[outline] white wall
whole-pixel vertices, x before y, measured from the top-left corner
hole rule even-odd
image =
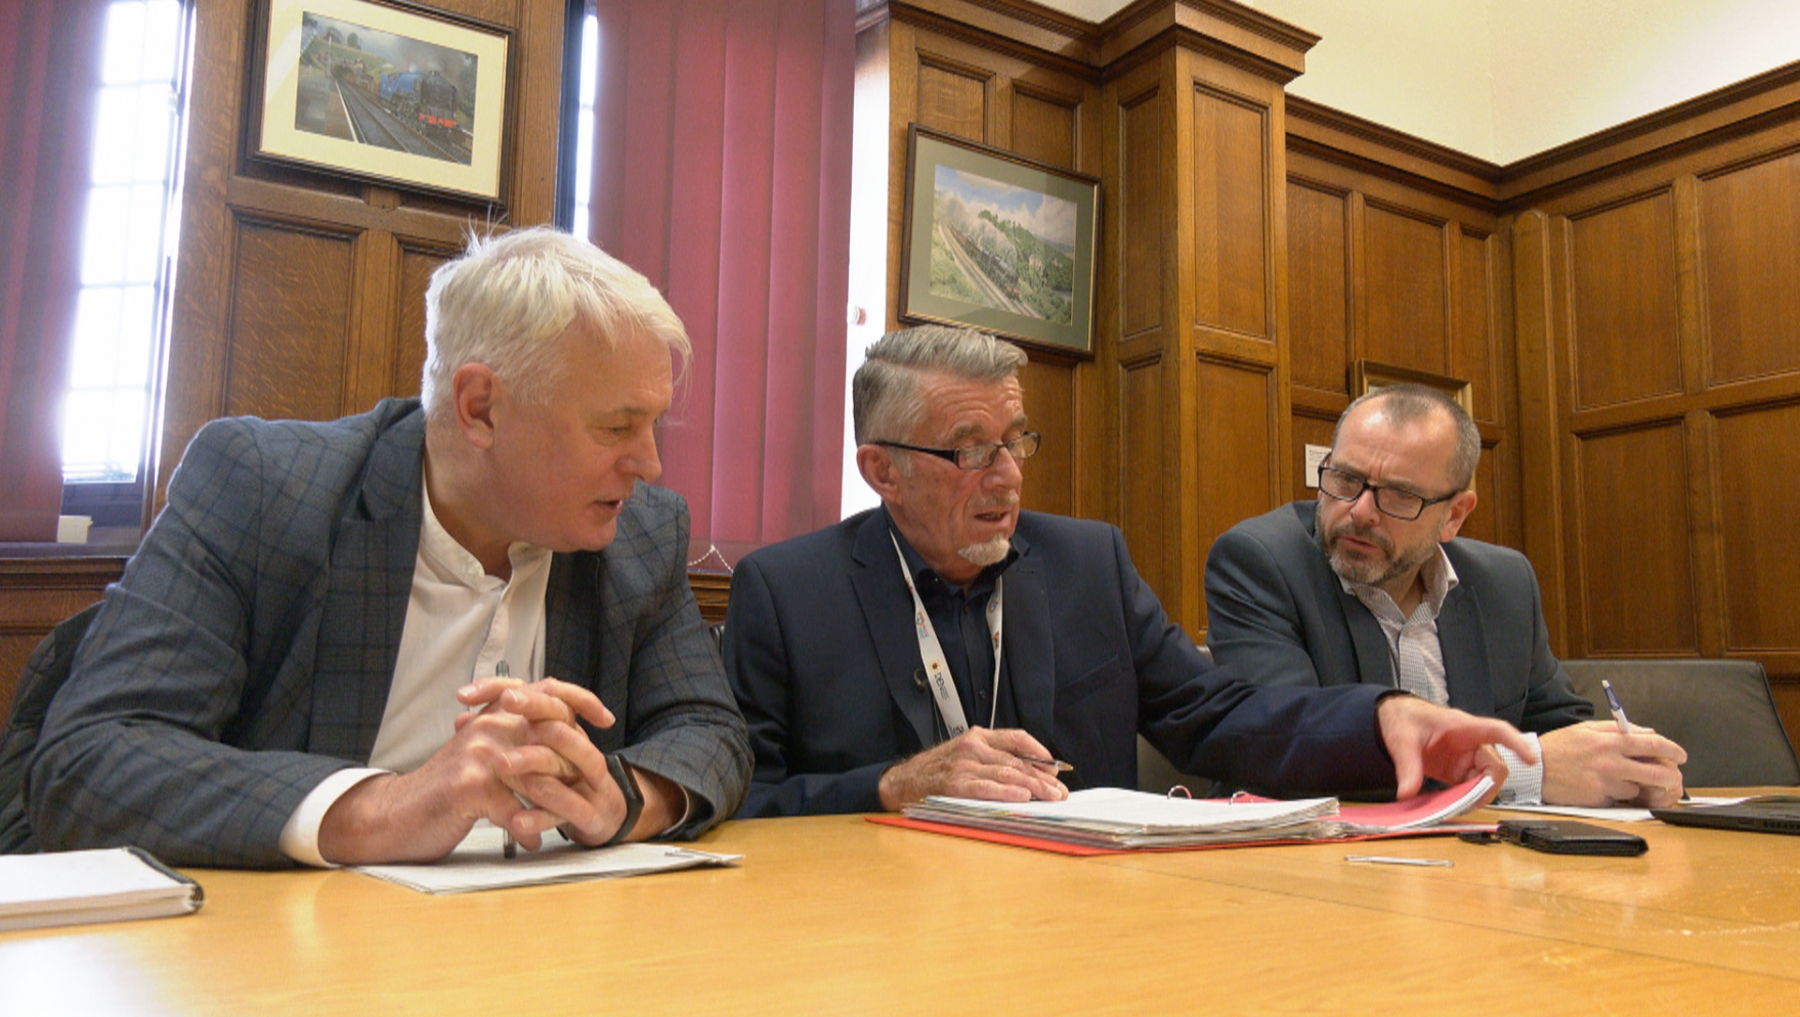
[[[1323,36],[1307,58],[1307,73],[1289,85],[1290,92],[1502,165],[1800,59],[1800,0],[1243,0],[1247,5]],[[1049,5],[1097,22],[1126,5],[1124,0],[1042,0]]]
[[[1495,90],[1494,123],[1496,162],[1510,162],[1800,59],[1800,1],[1782,0],[1493,0],[1491,5],[1494,61],[1499,85]],[[1554,31],[1541,31],[1533,25],[1553,25]]]

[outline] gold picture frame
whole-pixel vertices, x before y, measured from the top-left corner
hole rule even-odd
[[[1436,389],[1450,396],[1473,418],[1474,414],[1472,383],[1464,380],[1364,359],[1353,361],[1350,371],[1350,389],[1352,400],[1376,389],[1403,383],[1415,383]],[[1475,478],[1471,476],[1468,489],[1475,490]]]
[[[1473,418],[1474,414],[1472,382],[1364,359],[1353,361],[1350,372],[1350,392],[1353,399],[1380,388],[1402,383],[1415,383],[1436,389],[1450,396]]]
[[[511,29],[398,0],[264,0],[253,75],[255,86],[250,157],[497,205],[504,191],[504,154],[511,123]]]

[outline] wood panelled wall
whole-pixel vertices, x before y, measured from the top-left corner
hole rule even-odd
[[[205,422],[226,414],[325,420],[368,409],[385,396],[417,394],[423,358],[423,294],[431,271],[463,246],[467,233],[491,223],[508,225],[550,222],[554,212],[564,0],[443,0],[423,6],[484,21],[512,30],[509,116],[512,126],[501,201],[493,205],[433,197],[252,160],[252,78],[259,6],[254,0],[196,0],[197,26],[180,252],[153,509],[187,443]]]
[[[1314,36],[1243,7],[1147,0],[1122,11],[1099,28],[1032,4],[924,0],[870,5],[861,24],[860,66],[885,71],[859,77],[859,88],[886,95],[886,186],[861,186],[854,201],[886,200],[887,251],[867,260],[888,266],[884,278],[852,281],[858,303],[886,307],[889,327],[895,327],[908,123],[915,122],[1102,178],[1102,231],[1097,254],[1095,355],[1092,360],[1033,349],[1024,379],[1028,412],[1046,444],[1026,470],[1026,507],[1119,521],[1137,563],[1175,619],[1197,634],[1205,626],[1201,571],[1210,541],[1238,520],[1286,497],[1290,462],[1284,333],[1286,329],[1283,85],[1300,71]]]
[[[1494,167],[1306,101],[1290,98],[1288,137],[1288,256],[1295,497],[1305,497],[1303,446],[1329,446],[1333,425],[1354,394],[1350,389],[1351,367],[1359,358],[1469,381],[1484,450],[1474,485],[1480,500],[1463,529],[1464,536],[1517,547],[1522,538],[1515,358],[1512,353],[1510,237],[1487,175]]]
[[[1233,522],[1304,495],[1302,446],[1325,443],[1349,396],[1349,366],[1361,357],[1471,381],[1485,451],[1467,535],[1524,549],[1538,569],[1554,645],[1565,656],[1749,656],[1768,667],[1792,731],[1800,726],[1800,528],[1792,524],[1800,438],[1800,68],[1782,69],[1504,169],[1282,93],[1312,37],[1228,2],[1141,0],[1101,25],[1081,27],[1027,2],[924,0],[868,5],[862,30],[878,37],[888,101],[886,307],[894,325],[906,122],[915,121],[1100,175],[1104,200],[1095,360],[1070,362],[1033,353],[1027,409],[1045,421],[1051,460],[1028,468],[1028,506],[1115,520],[1173,617],[1198,636],[1204,629],[1200,571],[1209,542]]]
[[[1563,590],[1555,625],[1570,656],[1755,658],[1770,671],[1791,732],[1800,732],[1800,561],[1800,353],[1800,68],[1788,67],[1751,81],[1524,165],[1511,204],[1530,209],[1516,223],[1515,283],[1539,311],[1519,318],[1522,396],[1543,407],[1549,441],[1526,456],[1525,473],[1555,485],[1558,496],[1531,549],[1543,577]]]

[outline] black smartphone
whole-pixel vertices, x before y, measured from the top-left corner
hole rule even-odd
[[[1618,856],[1636,856],[1647,852],[1648,844],[1641,836],[1582,822],[1542,820],[1514,820],[1499,822],[1497,832],[1498,837],[1533,849],[1552,853]]]

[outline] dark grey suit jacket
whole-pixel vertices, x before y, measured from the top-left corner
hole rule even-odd
[[[1272,686],[1395,685],[1388,643],[1378,621],[1354,595],[1345,592],[1315,540],[1316,501],[1298,501],[1238,524],[1215,542],[1209,554],[1205,580],[1209,624],[1208,645],[1218,662],[1238,665],[1249,679]],[[1473,714],[1499,718],[1538,735],[1593,716],[1592,704],[1579,695],[1550,651],[1536,578],[1526,558],[1515,550],[1457,537],[1443,546],[1460,582],[1447,596],[1437,621],[1451,706]]]
[[[1118,529],[1104,524],[1025,511],[1013,539],[1020,556],[1004,575],[1005,621],[1002,650],[1020,726],[1076,768],[1066,778],[1072,787],[1136,786],[1136,735],[1140,732],[1181,769],[1296,793],[1334,786],[1393,788],[1394,772],[1379,739],[1374,710],[1382,689],[1361,686],[1330,690],[1260,689],[1238,679],[1230,668],[1210,668],[1185,632],[1170,624],[1155,595],[1136,573]],[[937,743],[939,723],[922,672],[911,601],[889,535],[889,516],[881,508],[748,555],[735,570],[724,642],[728,674],[748,721],[757,769],[740,816],[879,811],[879,774],[899,759]]]
[[[168,502],[87,633],[67,683],[53,701],[28,771],[26,793],[32,829],[42,851],[136,843],[176,864],[269,867],[289,864],[278,845],[280,830],[301,799],[332,771],[367,762],[382,718],[406,618],[420,532],[424,417],[416,400],[387,400],[371,412],[328,423],[216,420],[195,436],[171,482]],[[746,733],[686,579],[687,513],[680,496],[641,483],[623,508],[614,542],[601,552],[555,555],[546,596],[546,673],[592,689],[619,717],[612,729],[588,731],[598,747],[683,785],[693,794],[694,814],[681,833],[692,835],[736,810],[751,766]]]

